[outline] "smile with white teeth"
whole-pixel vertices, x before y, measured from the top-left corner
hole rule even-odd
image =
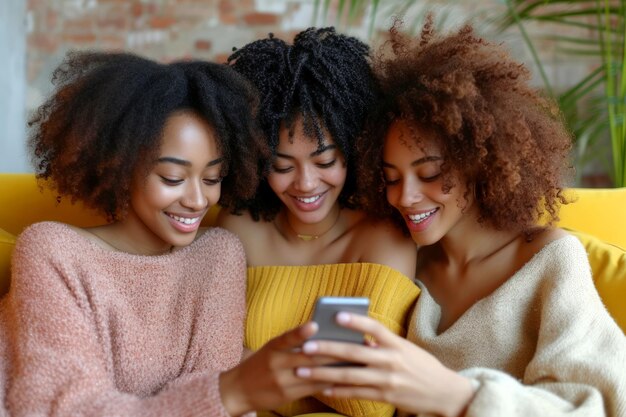
[[[318,200],[321,196],[322,195],[315,195],[317,196],[309,197],[296,197],[297,200],[307,204],[312,203]]]
[[[418,224],[420,223],[429,217],[438,210],[436,208],[432,210],[431,211],[419,214],[411,215],[406,216],[413,222],[413,223]]]
[[[170,214],[168,214],[169,217],[181,223],[188,225],[193,224],[199,221],[200,219],[200,217],[190,218],[181,217]]]

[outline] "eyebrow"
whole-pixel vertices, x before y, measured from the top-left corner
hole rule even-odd
[[[319,155],[329,150],[336,149],[338,147],[334,144],[328,144],[330,145],[325,145],[320,147],[309,155],[310,157],[314,157]],[[275,156],[288,159],[295,159],[292,155],[284,154],[277,152]]]
[[[412,162],[411,161],[411,166],[415,166],[428,162],[442,160],[442,157],[436,156],[425,156],[427,157],[420,158]],[[383,161],[383,167],[394,168],[396,167],[394,165],[387,162]]]
[[[173,157],[162,157],[157,160],[158,163],[172,163],[174,164],[183,166],[188,167],[192,165],[190,161],[185,160]],[[209,162],[205,167],[209,167],[217,165],[223,162],[225,158],[221,157],[216,159]]]

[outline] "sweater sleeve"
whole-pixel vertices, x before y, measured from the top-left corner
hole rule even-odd
[[[460,373],[479,382],[475,396],[466,413],[466,417],[516,416],[523,417],[535,415],[579,417],[594,416],[621,417],[626,416],[626,338],[607,312],[601,301],[591,278],[590,269],[584,249],[577,243],[567,246],[568,251],[550,259],[550,264],[541,272],[546,274],[539,289],[540,311],[541,322],[535,354],[526,368],[521,381],[495,369],[478,368],[466,369]]]
[[[80,289],[80,284],[70,272],[72,267],[59,256],[53,256],[56,246],[64,246],[62,239],[54,240],[33,230],[25,230],[14,250],[12,283],[8,303],[13,364],[7,396],[7,406],[13,416],[227,416],[220,399],[218,383],[219,372],[207,369],[174,379],[161,390],[145,397],[119,391],[116,387],[114,370],[99,340],[89,303]]]

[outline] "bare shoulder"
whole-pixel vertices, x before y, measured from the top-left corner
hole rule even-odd
[[[550,243],[554,241],[569,235],[565,230],[558,228],[554,228],[550,227],[540,231],[538,233],[534,234],[531,240],[527,241],[528,245],[532,252],[538,252]]]
[[[257,228],[260,222],[256,222],[246,210],[240,214],[233,214],[225,210],[220,210],[216,220],[215,226],[223,228],[241,236],[246,229],[249,232],[251,228]]]
[[[357,244],[361,245],[362,254],[361,258],[363,262],[369,262],[387,265],[399,271],[413,279],[415,275],[416,259],[417,253],[416,246],[412,239],[404,234],[401,229],[388,220],[375,219],[364,215],[359,220],[355,231],[355,235]]]
[[[273,229],[273,223],[260,220],[256,222],[246,210],[239,215],[229,213],[224,210],[217,215],[215,226],[228,230],[237,236],[243,245],[246,256],[249,264],[253,264],[259,253],[263,251],[267,246],[268,239]]]
[[[552,228],[539,229],[531,235],[530,239],[522,238],[521,242],[517,247],[516,255],[518,262],[522,264],[530,260],[534,255],[538,253],[548,245],[553,242],[559,239],[569,235],[564,229]]]
[[[362,238],[377,238],[382,240],[382,242],[372,242],[382,246],[382,245],[396,242],[401,244],[407,241],[412,241],[409,237],[404,235],[402,231],[390,221],[385,219],[375,219],[364,214],[359,219],[357,223],[357,234]]]

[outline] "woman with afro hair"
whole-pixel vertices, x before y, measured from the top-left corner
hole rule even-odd
[[[247,81],[227,66],[200,62],[159,63],[130,54],[84,52],[71,54],[53,75],[57,90],[32,119],[33,133],[30,140],[38,178],[53,186],[59,194],[77,200],[107,216],[112,222],[102,226],[83,228],[48,221],[32,225],[20,235],[13,254],[11,291],[0,305],[0,362],[5,379],[0,386],[3,411],[12,416],[237,416],[256,409],[270,408],[320,390],[324,385],[296,379],[293,368],[314,362],[294,349],[316,330],[311,323],[276,338],[242,363],[246,263],[242,245],[233,233],[217,228],[202,230],[199,223],[213,204],[249,197],[257,180],[257,158],[267,152],[254,121],[257,96]]]
[[[360,162],[357,145],[367,116],[377,101],[378,93],[370,64],[369,47],[357,39],[337,33],[333,28],[310,28],[296,35],[292,45],[271,35],[234,51],[227,63],[254,84],[260,95],[258,119],[271,153],[260,167],[263,177],[253,197],[224,204],[217,223],[238,235],[243,242],[248,264],[248,311],[245,334],[245,346],[255,351],[273,337],[308,320],[318,296],[362,296],[370,298],[370,314],[380,318],[394,332],[403,335],[407,332],[403,318],[415,301],[419,291],[413,280],[415,268],[415,245],[392,221],[368,215],[360,209],[360,192],[356,173]],[[376,416],[392,415],[395,409],[390,405],[361,401],[338,401],[317,395],[273,411],[284,416],[318,411],[335,410],[347,415]],[[286,293],[291,301],[285,302]]]
[[[567,177],[570,139],[555,105],[528,86],[529,75],[524,66],[512,60],[503,48],[476,36],[469,25],[446,37],[434,32],[431,19],[417,38],[401,35],[398,23],[392,27],[389,54],[382,54],[376,66],[384,95],[378,116],[372,118],[372,144],[366,166],[370,191],[368,209],[378,212],[395,211],[417,245],[417,274],[421,292],[405,341],[371,318],[344,313],[337,314],[338,323],[371,336],[374,341],[369,347],[309,340],[302,349],[312,355],[327,355],[365,365],[360,367],[303,367],[296,372],[302,378],[336,385],[323,393],[332,398],[351,397],[386,401],[411,414],[450,416],[599,416],[622,417],[626,415],[626,338],[604,307],[593,283],[585,249],[577,238],[551,225],[557,220],[558,206],[564,202],[562,180]]]

